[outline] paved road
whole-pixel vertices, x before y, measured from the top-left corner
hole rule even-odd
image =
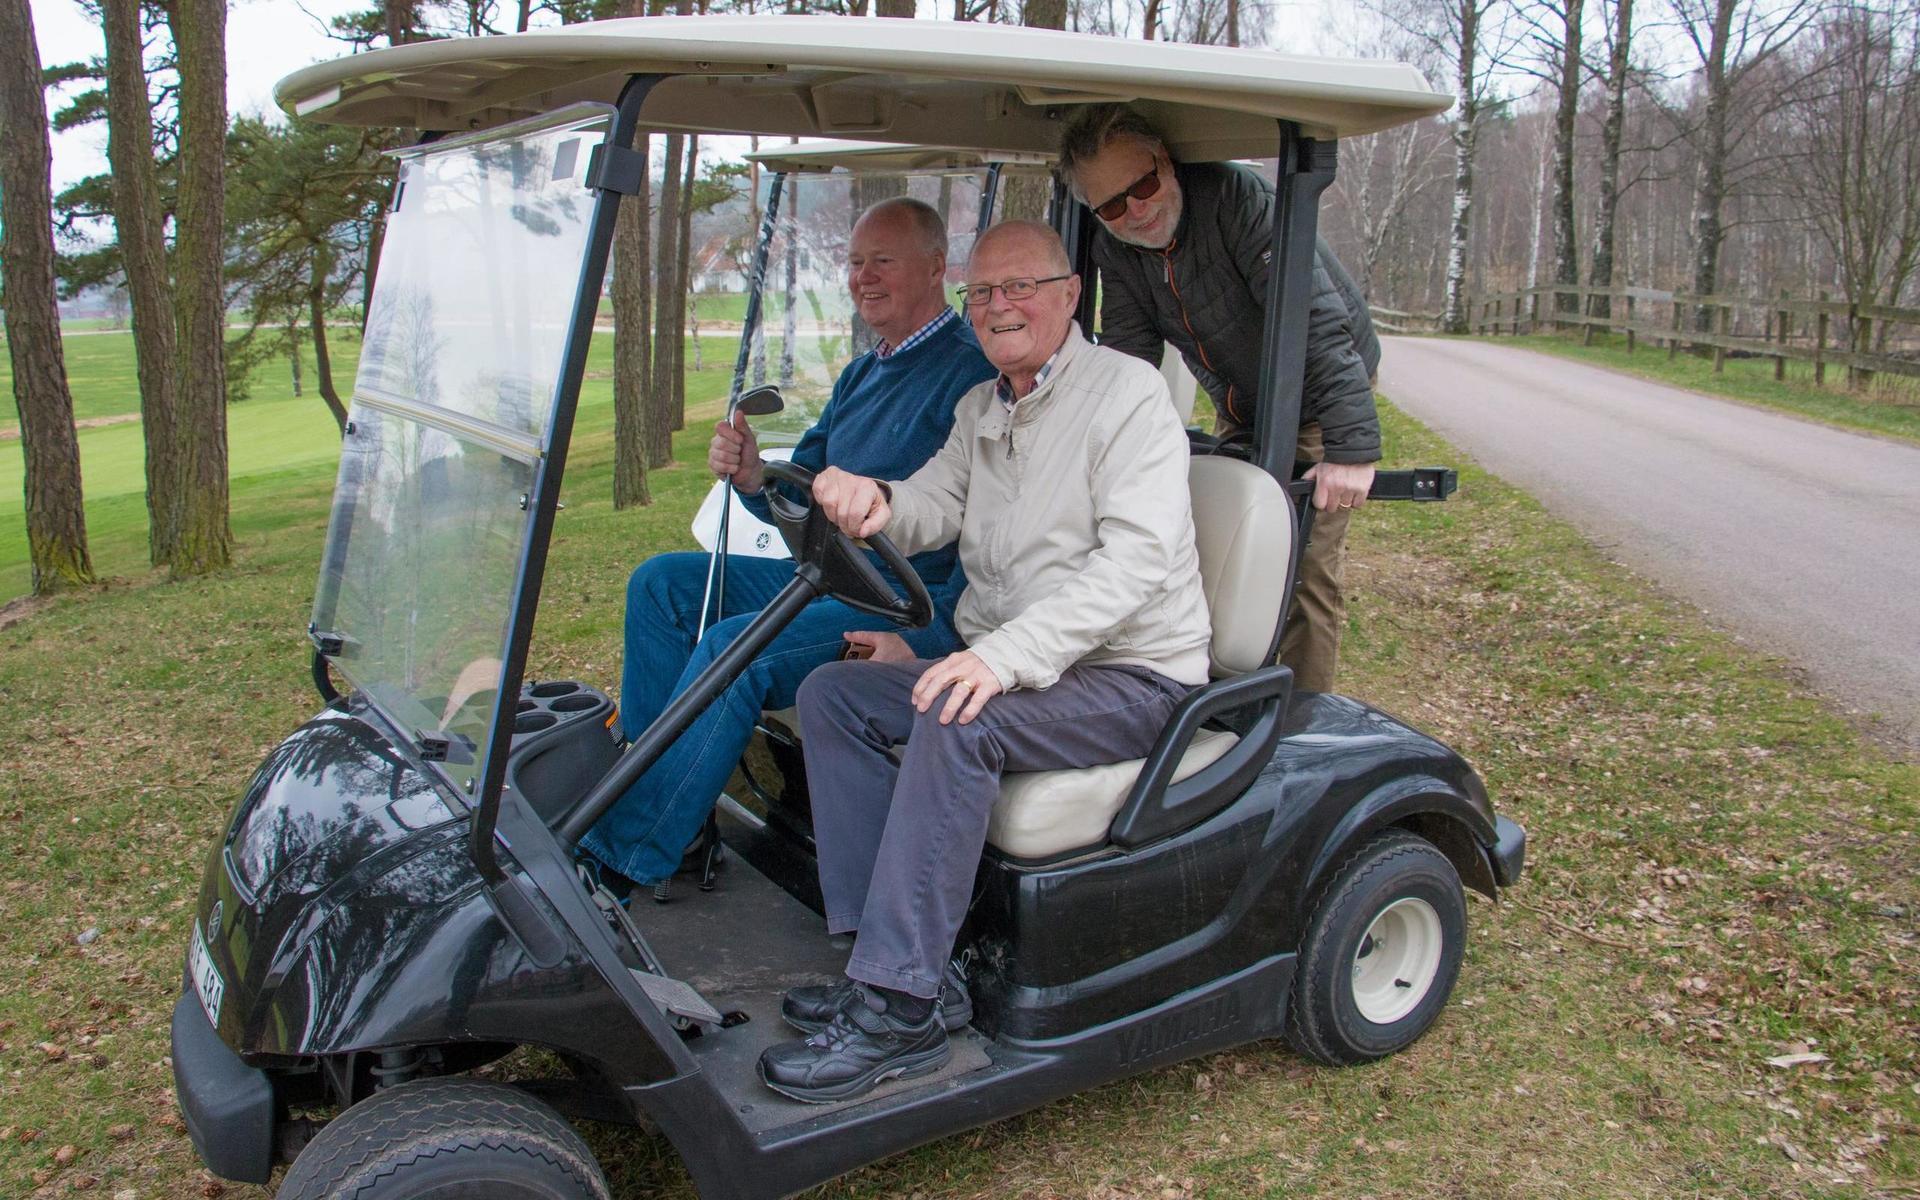
[[[1477,342],[1392,338],[1385,340],[1379,390],[1503,478],[1521,487],[1637,571],[1692,601],[1747,642],[1803,666],[1817,687],[1851,708],[1884,716],[1893,739],[1920,753],[1920,447],[1859,435],[1515,348]]]

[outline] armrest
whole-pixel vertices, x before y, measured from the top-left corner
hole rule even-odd
[[[1174,834],[1201,821],[1235,799],[1267,763],[1280,736],[1294,682],[1290,667],[1272,666],[1196,689],[1179,705],[1148,756],[1133,787],[1109,828],[1109,839],[1119,846],[1131,848]],[[1205,722],[1226,711],[1257,704],[1255,721],[1223,757],[1186,779],[1173,784],[1172,777],[1193,738]]]

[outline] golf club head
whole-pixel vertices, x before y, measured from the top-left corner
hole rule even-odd
[[[769,416],[784,411],[784,401],[778,387],[771,385],[763,385],[744,392],[734,401],[733,410],[751,417]]]

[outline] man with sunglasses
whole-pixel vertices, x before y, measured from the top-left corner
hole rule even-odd
[[[1207,678],[1210,629],[1194,538],[1185,437],[1157,369],[1086,341],[1073,320],[1081,286],[1054,231],[1034,222],[1005,222],[982,235],[970,259],[964,302],[983,351],[1000,375],[962,397],[946,444],[922,468],[896,483],[829,468],[814,480],[814,503],[850,537],[885,531],[906,553],[955,539],[968,582],[953,616],[967,649],[936,659],[829,663],[800,688],[799,705],[824,909],[830,933],[857,934],[843,982],[789,991],[782,1016],[812,1036],[768,1048],[759,1065],[764,1082],[791,1098],[824,1102],[856,1096],[885,1078],[936,1071],[951,1053],[940,998],[944,970],[966,911],[1002,773],[1087,767],[1145,756],[1182,697]]]
[[[1249,167],[1231,163],[1175,163],[1154,129],[1131,108],[1112,104],[1083,107],[1069,121],[1062,137],[1059,170],[1070,188],[1101,220],[1093,251],[1102,286],[1100,344],[1158,363],[1166,343],[1175,347],[1214,401],[1219,434],[1232,435],[1253,425],[1258,400],[1275,196],[1273,186]],[[1380,349],[1357,286],[1322,241],[1317,247],[1297,457],[1311,464],[1316,512],[1311,538],[1304,550],[1279,659],[1294,670],[1297,688],[1323,692],[1332,688],[1345,613],[1341,585],[1346,531],[1351,510],[1364,504],[1380,454],[1380,429],[1371,391]]]

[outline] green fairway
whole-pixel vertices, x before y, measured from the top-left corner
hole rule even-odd
[[[288,362],[274,359],[255,368],[249,400],[228,406],[231,512],[234,534],[243,544],[279,520],[276,492],[290,480],[320,479],[330,486],[338,460],[338,430],[316,390],[310,352],[304,364],[305,395],[293,397]],[[143,426],[135,420],[81,428],[79,439],[90,548],[97,577],[104,579],[144,576],[148,571]],[[131,334],[113,333],[66,338],[67,360],[76,407],[82,418],[138,414]],[[28,592],[32,583],[24,525],[23,467],[19,440],[0,441],[0,603]],[[591,349],[578,422],[582,430],[611,428],[612,339],[598,336]],[[689,375],[689,405],[706,404],[722,394],[730,383],[737,338],[703,337],[703,370]],[[337,337],[332,342],[336,387],[349,396],[360,349],[357,337]],[[767,423],[776,429],[804,428],[804,411],[797,410],[792,417]],[[4,357],[0,357],[0,387],[12,387]],[[775,338],[768,353],[777,361],[780,342]]]

